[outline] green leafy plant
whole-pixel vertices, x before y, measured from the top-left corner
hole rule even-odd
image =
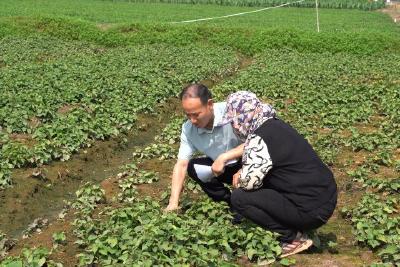
[[[133,202],[137,200],[138,193],[135,184],[134,179],[133,177],[129,177],[123,179],[118,182],[120,184],[118,184],[120,191],[117,196],[118,201],[123,202]]]
[[[90,212],[95,208],[97,204],[106,202],[105,201],[105,197],[104,195],[105,193],[103,189],[101,189],[99,185],[93,185],[89,183],[88,183],[76,192],[76,200],[72,203],[72,207],[80,212],[84,212],[85,213]]]
[[[398,249],[400,244],[400,235],[399,230],[400,220],[398,206],[400,202],[396,195],[383,197],[375,194],[366,194],[357,205],[354,209],[342,209],[342,211],[348,218],[354,226],[354,233],[357,240],[361,243],[365,244],[375,250],[378,250],[378,254],[385,263],[398,263],[400,256],[400,250]]]
[[[25,266],[40,267],[44,266],[53,267],[62,267],[63,265],[48,259],[51,253],[46,248],[40,247],[32,249],[25,248],[23,249],[21,255],[16,257],[9,257],[0,263],[0,267],[21,267]]]
[[[139,160],[157,158],[161,160],[166,159],[171,159],[175,158],[176,154],[176,149],[171,146],[172,145],[166,144],[153,144],[149,146],[148,146],[143,149],[139,149],[134,152],[133,154],[133,158],[137,160]]]
[[[157,264],[166,264],[173,265],[177,264],[192,265],[223,264],[227,261],[234,260],[237,256],[245,255],[253,260],[273,260],[281,251],[279,244],[275,239],[276,235],[248,223],[238,226],[233,226],[230,221],[231,217],[226,206],[204,199],[196,202],[181,214],[170,213],[162,214],[158,203],[150,199],[138,200],[133,206],[113,210],[108,213],[106,219],[93,221],[95,230],[86,236],[86,252],[79,255],[81,265],[91,264],[94,260],[104,265],[127,264],[138,264],[146,266]]]
[[[66,243],[66,237],[65,232],[55,232],[54,234],[53,232],[52,239],[55,247],[57,247],[59,245],[65,245]]]

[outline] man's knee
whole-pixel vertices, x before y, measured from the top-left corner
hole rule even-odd
[[[243,189],[239,188],[238,189],[234,189],[231,194],[231,202],[232,208],[234,208],[236,210],[243,210],[246,202],[246,193]]]
[[[196,179],[197,177],[194,167],[194,159],[190,159],[188,164],[187,171],[188,176],[192,178],[192,179]]]

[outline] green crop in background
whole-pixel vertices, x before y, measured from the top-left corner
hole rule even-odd
[[[256,7],[246,7],[211,5],[192,5],[157,3],[133,3],[125,1],[73,0],[68,1],[64,0],[23,0],[19,1],[3,0],[0,4],[0,17],[60,16],[79,19],[99,23],[164,23],[225,15],[256,10]],[[239,27],[266,28],[274,27],[285,28],[294,28],[302,31],[315,30],[315,9],[311,8],[283,8],[273,9],[247,15],[200,23],[199,24]],[[333,31],[354,30],[361,31],[366,29],[373,30],[384,29],[387,22],[385,15],[374,12],[364,12],[357,10],[340,10],[322,9],[320,13],[321,27],[322,31]]]

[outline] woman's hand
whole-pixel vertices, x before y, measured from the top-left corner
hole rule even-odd
[[[232,184],[233,188],[239,188],[239,178],[241,173],[241,169],[239,169],[238,172],[236,172],[233,176],[232,180]]]

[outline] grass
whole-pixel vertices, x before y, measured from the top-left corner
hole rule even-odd
[[[18,1],[8,0],[2,0],[0,4],[0,17],[29,17],[44,16],[72,18],[97,23],[109,24],[122,23],[168,23],[176,21],[189,20],[207,17],[212,17],[256,10],[258,8],[209,5],[196,5],[149,3],[137,3],[90,0],[72,0],[68,1],[60,0],[22,0]],[[224,27],[258,28],[263,29],[267,28],[294,29],[298,31],[316,31],[316,17],[315,10],[311,8],[278,8],[236,17],[200,22],[192,25],[200,25]],[[320,27],[323,32],[387,32],[394,33],[397,31],[388,16],[375,12],[368,12],[356,10],[346,10],[320,9]]]
[[[314,10],[305,8],[282,8],[225,19],[181,25],[172,24],[168,22],[197,18],[219,16],[244,11],[254,10],[254,8],[227,7],[214,5],[195,5],[155,4],[83,0],[64,0],[44,1],[22,0],[17,2],[8,0],[3,0],[0,6],[0,37],[19,35],[21,37],[31,34],[47,35],[69,41],[82,41],[104,46],[120,46],[161,43],[176,46],[194,43],[205,43],[209,45],[228,46],[248,55],[253,55],[269,48],[290,48],[298,51],[325,52],[346,52],[358,54],[367,54],[399,50],[400,30],[386,15],[380,13],[354,10],[338,10],[324,9],[320,11],[321,32],[317,34]]]

